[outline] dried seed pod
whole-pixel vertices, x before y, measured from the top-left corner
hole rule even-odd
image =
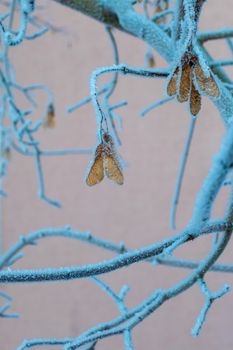
[[[104,169],[107,177],[111,180],[120,185],[122,185],[124,181],[123,174],[119,163],[115,156],[113,154],[109,154],[105,153],[104,156],[103,162],[104,164]]]
[[[176,94],[177,84],[179,71],[179,67],[177,67],[171,77],[169,82],[167,86],[167,94],[170,96],[172,96]]]
[[[54,128],[55,126],[55,109],[53,103],[48,104],[47,113],[46,117],[44,121],[44,126],[48,128]]]
[[[99,144],[96,149],[94,161],[93,163],[86,179],[86,182],[88,186],[92,186],[102,181],[104,177],[103,160],[103,144]]]
[[[193,116],[196,116],[199,112],[201,108],[201,97],[199,93],[192,82],[190,98],[190,111]]]
[[[206,77],[199,63],[197,63],[194,68],[194,72],[196,77],[197,82],[201,90],[209,96],[216,97],[220,96],[220,92],[217,84],[211,72],[210,73],[209,77]]]
[[[122,185],[124,181],[122,170],[116,154],[114,148],[114,144],[112,138],[109,133],[105,132],[102,137],[103,139],[103,143],[99,144],[96,149],[95,154],[94,162],[93,163],[86,179],[87,186],[92,186],[102,181],[104,177],[104,173],[111,180],[120,185]]]
[[[114,143],[110,134],[106,132],[106,133],[103,134],[103,141],[105,142],[103,154],[103,158],[104,170],[107,177],[115,182],[120,185],[122,185],[124,181],[122,170],[119,161],[118,161],[114,147]]]
[[[189,63],[185,63],[182,65],[181,82],[180,80],[179,92],[177,98],[179,102],[184,102],[188,100],[191,84],[191,77],[192,69]]]

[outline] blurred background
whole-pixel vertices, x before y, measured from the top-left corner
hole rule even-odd
[[[130,248],[138,248],[163,239],[174,234],[169,227],[170,208],[180,159],[189,124],[189,117],[186,106],[173,101],[153,111],[143,118],[138,115],[147,105],[163,97],[165,81],[121,76],[111,101],[116,102],[123,99],[128,99],[129,105],[117,111],[123,122],[123,129],[120,135],[123,145],[118,149],[127,166],[124,170],[125,184],[119,187],[106,179],[92,189],[83,182],[92,155],[75,155],[43,158],[46,193],[50,197],[62,202],[62,210],[52,207],[37,198],[37,184],[33,158],[12,154],[9,173],[4,186],[9,195],[3,202],[4,250],[10,247],[20,235],[48,227],[61,227],[68,224],[76,231],[89,231],[93,234],[116,243],[123,242]],[[11,59],[16,69],[18,82],[23,85],[46,84],[55,94],[56,126],[54,130],[42,129],[38,135],[42,148],[54,150],[59,149],[94,147],[96,143],[96,122],[93,108],[90,104],[70,114],[66,114],[66,108],[89,95],[89,79],[92,71],[97,67],[113,64],[111,45],[102,25],[83,15],[49,0],[40,0],[36,14],[39,19],[50,24],[53,30],[36,40],[11,49]],[[118,309],[111,299],[90,280],[75,280],[66,282],[4,285],[0,288],[10,294],[14,299],[11,311],[21,313],[18,320],[0,319],[0,350],[15,350],[25,338],[51,338],[74,337],[89,328],[119,315]],[[209,313],[200,336],[193,339],[190,333],[204,301],[199,289],[195,286],[180,296],[167,302],[134,330],[133,336],[136,349],[181,350],[232,349],[233,298],[231,292],[215,303]],[[208,171],[214,154],[218,149],[224,130],[224,125],[215,107],[207,98],[203,98],[203,106],[199,115],[184,181],[177,218],[177,232],[183,229],[190,219],[196,195]],[[36,247],[25,248],[26,257],[16,263],[15,268],[26,269],[80,265],[98,262],[112,258],[113,254],[77,241],[59,238],[48,238],[40,241]],[[156,289],[169,287],[182,280],[191,271],[160,266],[154,267],[147,263],[141,263],[101,277],[117,291],[126,283],[132,288],[127,297],[127,306],[131,308],[139,303]],[[217,29],[232,26],[232,0],[211,0],[204,6],[200,26],[202,30]],[[115,30],[121,62],[137,67],[145,65],[145,44],[137,39]],[[201,259],[207,255],[211,245],[211,237],[206,237],[177,249],[176,256],[193,259]],[[209,286],[215,291],[226,282],[232,284],[233,276],[212,272],[207,275]],[[210,42],[207,46],[216,59],[230,58],[230,53],[224,41]],[[116,337],[99,342],[97,349],[123,349],[122,337]],[[214,209],[215,217],[222,217],[229,189],[224,187]],[[34,116],[35,120],[43,117],[46,100],[45,93],[36,94],[40,107]],[[233,262],[231,242],[220,262]],[[155,53],[156,67],[165,69],[168,65]]]

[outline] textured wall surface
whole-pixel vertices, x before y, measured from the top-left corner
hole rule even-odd
[[[87,187],[83,180],[90,160],[89,155],[43,158],[47,194],[62,201],[62,209],[53,208],[39,200],[36,195],[36,182],[33,160],[25,157],[13,155],[6,184],[8,197],[3,204],[4,216],[5,249],[21,235],[45,227],[59,227],[69,223],[74,230],[89,231],[98,236],[117,242],[123,241],[129,247],[136,248],[155,242],[172,234],[169,228],[169,211],[179,162],[188,126],[188,117],[186,106],[171,102],[150,113],[145,119],[139,118],[139,112],[150,103],[163,96],[164,82],[123,76],[120,81],[112,100],[128,99],[130,105],[119,111],[123,121],[121,156],[126,162],[124,186],[119,187],[106,180],[93,188]],[[65,113],[65,108],[89,94],[89,78],[92,70],[97,67],[112,64],[112,53],[108,39],[101,24],[48,0],[39,2],[38,17],[49,22],[60,30],[48,34],[33,42],[28,42],[13,50],[12,60],[15,65],[19,81],[23,84],[44,83],[54,91],[57,120],[55,130],[43,130],[40,134],[41,143],[47,149],[86,147],[93,147],[96,141],[95,116],[91,104],[69,115]],[[74,337],[89,327],[118,315],[118,309],[91,280],[76,280],[71,282],[23,285],[4,285],[3,289],[14,297],[13,309],[22,316],[19,320],[0,319],[0,350],[14,350],[25,338],[42,337]],[[154,349],[175,350],[232,349],[233,297],[231,292],[213,306],[199,338],[191,338],[190,331],[202,305],[203,298],[196,286],[177,298],[168,302],[144,322],[134,333],[136,349]],[[190,218],[196,193],[207,173],[213,154],[217,151],[224,129],[217,111],[212,103],[204,98],[203,107],[199,116],[185,178],[178,214],[178,229],[182,229]],[[41,241],[38,246],[25,248],[26,256],[15,265],[19,268],[57,267],[97,262],[114,255],[81,243],[58,238]],[[170,286],[187,275],[189,271],[165,267],[155,267],[142,263],[103,277],[117,290],[126,282],[132,287],[127,299],[129,308],[135,305],[157,288]],[[205,30],[232,25],[232,4],[230,0],[219,1],[211,0],[204,11],[200,25]],[[121,61],[134,66],[142,66],[144,62],[144,44],[122,33],[115,33],[119,44]],[[186,258],[203,258],[210,247],[210,239],[203,238],[194,244],[189,244],[178,251],[179,256]],[[209,273],[207,279],[213,289],[217,289],[225,282],[232,284],[233,276]],[[121,338],[115,338],[100,342],[96,349],[123,349]],[[220,42],[210,42],[211,51],[218,59],[226,57],[227,46]],[[232,262],[231,243],[221,261]],[[157,67],[166,67],[165,63],[156,55]],[[216,212],[219,217],[223,212],[220,198]],[[43,105],[44,96],[41,92],[38,97]],[[224,198],[228,190],[222,192]]]

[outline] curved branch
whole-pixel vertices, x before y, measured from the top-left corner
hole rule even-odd
[[[142,39],[159,52],[162,57],[169,61],[171,60],[174,54],[171,40],[167,33],[162,30],[159,26],[151,20],[141,15],[133,10],[132,1],[118,0],[78,0],[54,0],[64,5],[70,7],[103,23],[104,24],[110,25],[127,33]]]
[[[124,30],[120,24],[118,17],[113,13],[109,11],[107,11],[103,4],[103,1],[99,0],[84,0],[86,1],[80,0],[53,0],[63,5],[67,6],[84,14],[91,17],[96,20],[101,22],[107,25],[110,25],[124,31]]]
[[[201,278],[202,278],[222,253],[230,239],[232,234],[233,208],[232,203],[231,205],[227,219],[228,225],[220,241],[216,244],[215,249],[211,251],[208,257],[200,263],[198,267],[191,274],[191,275],[175,286],[163,291],[164,290],[155,291],[151,296],[138,306],[126,313],[123,317],[121,316],[114,320],[96,327],[82,334],[73,342],[65,347],[66,350],[74,350],[79,347],[99,339],[123,333],[125,329],[131,330],[151,314],[159,307],[165,303],[165,301],[177,296],[191,287]]]
[[[35,282],[54,281],[61,281],[84,278],[98,275],[106,273],[126,267],[138,262],[143,261],[166,252],[168,248],[172,251],[182,244],[208,233],[212,232],[213,230],[222,231],[228,227],[226,223],[214,226],[206,225],[201,231],[187,230],[175,236],[170,237],[162,241],[143,248],[127,252],[112,259],[100,263],[81,266],[74,266],[70,267],[29,270],[1,271],[0,274],[0,282],[5,283]],[[1,267],[5,266],[5,262],[12,258],[12,252],[10,249],[2,258]],[[35,235],[34,240],[46,236],[46,232],[41,232],[40,237],[37,232]],[[20,242],[17,244],[20,246],[25,245],[25,239],[23,236]],[[35,244],[31,236],[31,240],[27,239],[29,244]],[[48,232],[47,236],[57,235],[52,232]]]

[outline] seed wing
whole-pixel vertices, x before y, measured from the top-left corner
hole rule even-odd
[[[96,184],[97,184],[103,180],[104,176],[103,161],[103,157],[102,144],[100,144],[97,148],[95,154],[94,162],[93,163],[86,179],[86,182],[88,186],[92,186]]]
[[[170,96],[172,96],[176,94],[177,84],[179,69],[179,68],[178,66],[172,75],[168,84],[167,89],[167,94]]]
[[[216,97],[220,96],[220,92],[217,84],[212,74],[210,72],[210,76],[208,77],[205,76],[203,71],[200,65],[197,63],[194,69],[195,74],[197,82],[201,90],[209,96]]]
[[[199,93],[196,89],[193,83],[192,84],[190,98],[190,111],[193,116],[196,116],[199,112],[201,108],[201,97]]]
[[[111,180],[120,185],[122,185],[124,181],[124,179],[122,171],[120,165],[118,161],[115,157],[113,153],[111,153],[107,152],[109,153],[104,153],[103,164],[104,162],[104,169],[107,177]]]
[[[188,100],[190,88],[191,80],[191,68],[189,64],[190,63],[186,63],[182,65],[182,69],[181,78],[179,89],[179,93],[177,97],[178,101],[180,102],[184,102]]]

